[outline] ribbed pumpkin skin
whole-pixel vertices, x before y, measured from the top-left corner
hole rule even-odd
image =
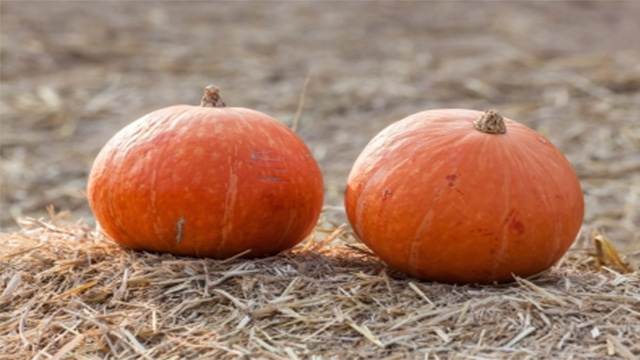
[[[306,145],[293,131],[273,118],[259,112],[242,108],[219,108],[179,105],[155,111],[130,124],[114,136],[101,151],[94,162],[88,184],[88,200],[97,220],[106,233],[120,244],[133,249],[203,257],[226,258],[250,249],[249,257],[274,254],[294,246],[306,237],[315,226],[323,204],[323,184],[321,172]]]
[[[407,274],[422,279],[448,283],[488,283],[513,281],[513,275],[525,277],[541,272],[559,260],[571,245],[580,229],[584,213],[584,199],[577,176],[563,154],[539,133],[509,119],[504,119],[508,131],[504,134],[488,134],[476,130],[472,123],[484,113],[478,111],[458,109],[444,109],[420,112],[390,125],[370,141],[355,163],[349,177],[345,197],[346,212],[354,230],[361,240],[388,264]]]

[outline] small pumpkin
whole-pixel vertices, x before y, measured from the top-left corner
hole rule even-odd
[[[420,112],[390,125],[373,138],[357,159],[349,176],[345,196],[345,206],[348,218],[355,232],[364,243],[385,262],[405,273],[418,278],[447,283],[487,283],[512,281],[514,276],[527,277],[543,271],[559,260],[575,240],[584,216],[584,200],[578,178],[564,155],[539,133],[492,110],[485,112],[461,109],[441,109]]]
[[[154,111],[131,123],[116,134],[99,153],[92,167],[88,183],[88,201],[99,224],[109,236],[122,245],[133,249],[202,257],[226,258],[248,251],[244,256],[251,257],[275,254],[296,245],[310,233],[317,222],[323,203],[323,183],[320,169],[305,143],[290,129],[272,117],[251,109],[225,106],[216,87],[211,86],[206,89],[200,106],[178,105]]]

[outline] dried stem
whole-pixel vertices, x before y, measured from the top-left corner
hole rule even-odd
[[[482,116],[474,122],[474,127],[478,130],[485,133],[492,134],[502,134],[506,133],[506,126],[503,117],[495,110],[486,110]]]
[[[200,106],[205,107],[225,107],[226,105],[220,96],[220,92],[219,88],[214,85],[208,85],[204,90],[204,94]]]

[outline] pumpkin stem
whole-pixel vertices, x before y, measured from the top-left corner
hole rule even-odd
[[[214,85],[208,85],[204,90],[204,95],[202,98],[200,106],[205,107],[225,107],[226,105],[220,96],[220,92],[219,88]]]
[[[475,129],[485,133],[492,134],[502,134],[506,133],[506,126],[503,117],[495,110],[486,110],[482,116],[478,119],[474,121],[474,125]]]

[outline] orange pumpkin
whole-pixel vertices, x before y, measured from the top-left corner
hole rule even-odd
[[[323,203],[323,184],[321,171],[305,143],[290,129],[275,119],[257,111],[239,107],[225,107],[216,87],[207,87],[201,106],[178,105],[155,111],[126,126],[105,145],[94,162],[88,182],[88,200],[98,222],[105,232],[118,243],[133,249],[202,257],[225,258],[249,251],[245,256],[252,257],[274,254],[294,246],[309,234],[317,222]]]
[[[345,197],[346,213],[355,232],[365,244],[385,262],[405,273],[421,279],[450,283],[488,283],[513,281],[513,275],[524,277],[536,274],[548,268],[561,258],[573,242],[581,226],[584,213],[584,199],[577,176],[563,154],[540,134],[512,120],[504,119],[495,111],[482,112],[462,109],[444,109],[420,112],[390,125],[370,141],[355,163],[349,177]]]

